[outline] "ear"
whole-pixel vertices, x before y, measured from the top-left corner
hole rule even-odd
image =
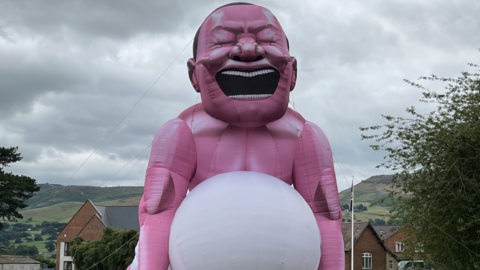
[[[198,82],[195,75],[195,70],[196,64],[194,59],[192,58],[190,58],[187,62],[188,72],[191,83],[194,88],[196,92],[200,92],[200,88],[199,87]]]
[[[295,57],[291,57],[292,66],[293,72],[292,70],[292,75],[291,82],[290,91],[294,91],[293,90],[296,84],[297,74],[297,62]]]

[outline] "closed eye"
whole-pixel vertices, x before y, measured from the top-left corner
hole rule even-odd
[[[213,45],[217,45],[215,46],[219,45],[223,46],[224,45],[234,45],[235,43],[235,41],[225,41],[223,42],[217,42]]]

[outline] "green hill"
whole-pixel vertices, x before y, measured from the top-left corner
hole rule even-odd
[[[143,187],[104,187],[82,186],[65,186],[54,184],[39,184],[41,190],[26,202],[29,206],[26,210],[30,209],[46,207],[67,202],[78,202],[83,203],[88,199],[97,204],[103,203],[109,205],[123,200],[127,200],[133,198],[140,198],[143,193]]]
[[[387,197],[388,192],[386,190],[389,186],[392,175],[379,175],[377,176],[373,176],[355,185],[355,200],[354,205],[358,206],[361,204],[367,207],[367,211],[355,212],[355,221],[365,221],[379,219],[379,215],[389,215],[389,209],[388,204],[389,200],[387,200],[383,203],[370,207],[370,204]],[[339,193],[340,205],[350,204],[351,194],[351,190],[347,189]],[[343,211],[343,215],[346,220],[351,218],[351,213],[347,210]]]
[[[39,223],[46,221],[68,222],[84,202],[89,199],[96,204],[108,206],[113,205],[119,206],[124,205],[138,205],[143,192],[143,187],[104,187],[82,186],[64,186],[56,184],[38,184],[42,188],[32,198],[27,201],[28,207],[19,212],[24,216],[24,219],[33,218],[33,223]],[[386,188],[389,186],[391,175],[380,175],[373,176],[355,185],[355,205],[357,206],[361,204],[368,207],[368,211],[356,212],[356,220],[365,220],[379,218],[379,215],[388,215],[389,208],[386,203],[370,207],[369,205],[387,196]],[[339,198],[342,205],[350,203],[350,188],[339,193]],[[347,220],[350,216],[349,211],[344,211],[344,216]]]

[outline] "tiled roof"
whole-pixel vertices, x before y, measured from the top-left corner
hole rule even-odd
[[[384,240],[388,238],[392,235],[398,230],[399,226],[395,225],[374,225],[373,227],[382,240]]]
[[[353,223],[342,223],[342,229],[341,229],[343,237],[344,243],[344,250],[348,252],[351,248],[351,224]],[[355,222],[354,225],[354,242],[356,242],[368,225],[368,222]]]
[[[128,230],[130,229],[139,230],[140,228],[138,216],[138,206],[96,206],[101,215],[101,219],[105,226],[120,229],[124,229]]]
[[[0,264],[39,264],[41,263],[28,257],[6,257],[0,256]]]

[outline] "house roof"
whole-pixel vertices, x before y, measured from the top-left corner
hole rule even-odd
[[[140,230],[139,220],[138,215],[138,206],[99,206],[94,204],[91,200],[87,200],[85,203],[77,212],[58,235],[62,235],[74,218],[81,210],[87,204],[91,204],[97,213],[87,220],[84,226],[77,232],[74,234],[78,235],[82,232],[83,228],[88,225],[88,224],[92,219],[97,218],[102,222],[105,227],[110,227],[123,230],[128,230],[132,229],[136,230]]]
[[[343,237],[345,251],[349,251],[351,248],[351,238],[352,240],[351,233],[352,229],[351,228],[352,223],[342,223],[342,229],[341,229]],[[368,227],[369,222],[358,222],[354,223],[354,243],[357,241],[362,234],[364,230]]]
[[[96,206],[96,208],[99,212],[101,219],[105,226],[120,229],[124,229],[128,230],[130,229],[139,230],[140,228],[138,216],[138,206]]]
[[[374,225],[373,227],[382,240],[384,240],[388,238],[397,232],[399,227],[398,225]]]
[[[0,264],[39,264],[41,263],[28,257],[6,257],[0,256]]]
[[[368,222],[355,222],[354,225],[354,243],[356,243],[368,226],[371,230],[374,235],[377,239],[379,243],[383,248],[386,252],[390,253],[394,258],[398,257],[392,252],[384,245],[383,241],[378,234],[372,225]],[[342,229],[341,229],[343,237],[344,243],[344,250],[346,251],[350,251],[351,249],[351,239],[352,223],[342,223]]]

